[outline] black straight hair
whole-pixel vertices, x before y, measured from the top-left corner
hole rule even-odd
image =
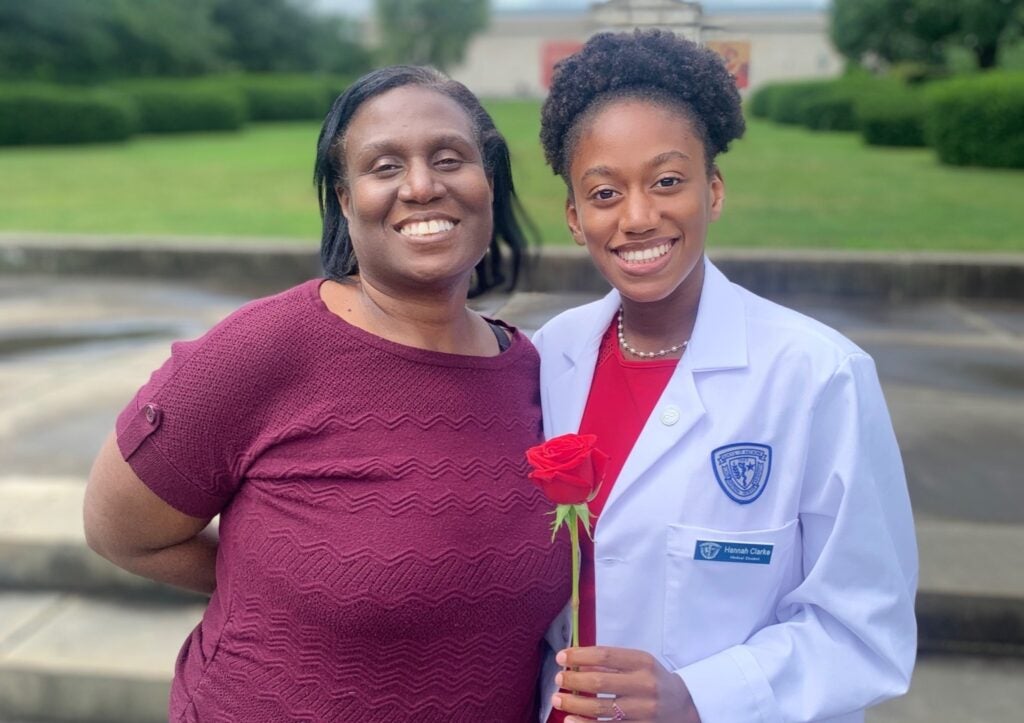
[[[472,122],[485,170],[493,184],[493,230],[487,253],[477,265],[470,297],[504,285],[510,290],[515,287],[525,256],[528,241],[521,224],[534,228],[524,213],[515,193],[507,143],[475,95],[464,85],[429,67],[397,65],[375,70],[358,79],[335,100],[323,123],[318,140],[314,176],[322,222],[321,261],[325,275],[335,281],[358,273],[358,261],[354,253],[347,221],[342,213],[337,193],[347,183],[344,162],[344,140],[349,123],[363,103],[392,89],[412,85],[434,90],[452,99],[462,107]],[[501,248],[504,244],[508,253],[507,260]]]

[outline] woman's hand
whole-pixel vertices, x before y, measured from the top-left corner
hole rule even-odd
[[[565,723],[578,723],[600,719],[655,723],[700,723],[700,719],[687,687],[680,677],[667,670],[651,655],[643,651],[602,646],[567,649],[559,652],[555,660],[566,669],[556,676],[556,682],[563,690],[553,695],[554,708],[570,714]],[[597,693],[612,694],[615,698],[588,697],[582,694],[596,695]]]

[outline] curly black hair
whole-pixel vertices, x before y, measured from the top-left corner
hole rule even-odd
[[[740,98],[734,81],[716,52],[662,29],[637,30],[630,33],[599,33],[590,38],[582,49],[556,65],[550,92],[542,108],[540,137],[548,165],[571,186],[569,179],[572,152],[586,122],[610,102],[632,98],[651,101],[680,112],[691,121],[704,146],[708,170],[713,168],[715,157],[728,149],[730,142],[744,135],[745,127]]]

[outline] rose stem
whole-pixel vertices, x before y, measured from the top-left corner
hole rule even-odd
[[[579,614],[580,550],[579,535],[576,506],[572,506],[568,516],[572,553],[572,596],[571,600],[572,616],[572,647],[579,647]]]
[[[568,516],[570,534],[572,558],[572,595],[571,600],[572,628],[571,641],[572,647],[579,647],[579,607],[580,549],[578,524],[576,507],[574,504],[570,509]],[[579,671],[578,666],[573,666],[572,671]],[[572,694],[576,696],[577,691],[573,690]]]

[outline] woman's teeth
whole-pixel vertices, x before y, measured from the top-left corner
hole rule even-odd
[[[407,224],[400,229],[400,233],[407,236],[415,236],[419,237],[426,236],[448,231],[454,228],[454,223],[447,220],[431,220],[429,221],[420,221]]]
[[[640,250],[624,250],[616,252],[619,257],[629,263],[638,263],[650,261],[658,258],[668,253],[672,244],[669,242],[656,247]]]

